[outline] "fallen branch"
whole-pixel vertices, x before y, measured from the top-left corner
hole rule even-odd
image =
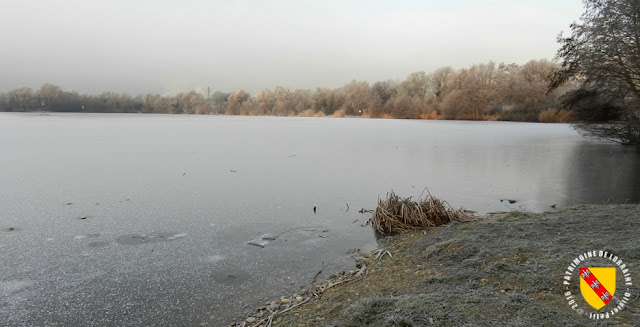
[[[252,320],[251,325],[247,324],[246,320],[229,326],[242,327],[256,327],[261,326],[266,327],[270,327],[274,325],[274,319],[278,316],[312,301],[328,290],[334,287],[342,284],[346,285],[352,283],[362,280],[367,268],[364,264],[359,270],[346,274],[344,272],[330,278],[324,282],[315,282],[315,280],[322,271],[321,269],[314,277],[314,281],[301,295],[306,294],[306,298],[292,306],[294,297],[292,297],[286,302],[282,301],[282,303],[287,303],[287,307],[278,311],[272,312],[268,309],[271,313],[270,315],[259,320]]]
[[[273,319],[277,315],[285,313],[289,311],[310,301],[312,299],[310,298],[307,299],[287,308],[277,312],[272,313],[269,317],[263,318],[262,320],[258,321],[253,325],[250,327],[257,327],[261,325],[266,322],[267,322],[267,326],[271,326]],[[241,326],[238,327],[241,327],[245,326],[245,322],[244,321]]]
[[[384,256],[386,253],[390,258],[394,258],[393,257],[390,251],[384,251],[384,249],[379,249],[374,260],[381,260]]]
[[[367,267],[366,265],[363,265],[355,274],[354,276],[356,277],[360,277],[360,276],[364,275],[365,271],[366,273]]]

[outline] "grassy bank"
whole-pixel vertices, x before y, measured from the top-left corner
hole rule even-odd
[[[573,258],[589,250],[605,250],[617,254],[629,264],[634,282],[640,282],[640,205],[604,205],[600,206],[582,206],[540,214],[520,213],[516,212],[465,223],[456,222],[422,232],[412,232],[384,239],[381,246],[392,254],[376,259],[374,254],[364,255],[359,261],[359,266],[367,265],[366,275],[354,281],[333,287],[311,301],[285,313],[276,323],[280,326],[528,326],[640,325],[640,288],[632,285],[629,309],[606,321],[593,321],[572,311],[563,295],[562,276]]]

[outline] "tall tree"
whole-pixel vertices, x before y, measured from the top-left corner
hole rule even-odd
[[[347,115],[361,115],[367,111],[368,107],[369,98],[370,92],[370,88],[368,83],[363,81],[357,81],[353,80],[342,87],[343,92],[345,97],[345,100],[342,107],[345,111]]]
[[[26,111],[33,108],[38,107],[34,101],[33,90],[27,87],[20,87],[13,90],[8,93],[9,99],[9,107],[12,107],[14,111]]]
[[[421,71],[422,72],[416,72],[409,75],[406,80],[401,83],[401,87],[405,90],[410,97],[417,97],[423,100],[429,90],[431,82],[429,77],[425,72]]]
[[[226,108],[225,114],[230,115],[237,115],[241,114],[243,104],[251,98],[250,94],[243,90],[239,90],[241,91],[234,92],[229,95]]]
[[[255,97],[256,105],[256,114],[261,115],[266,115],[271,113],[276,101],[274,93],[269,89],[264,89],[258,93]]]
[[[215,113],[221,114],[225,113],[226,108],[228,100],[229,100],[230,93],[220,92],[222,91],[216,91],[211,95],[210,100],[213,107]]]
[[[556,56],[563,60],[562,69],[555,77],[552,89],[569,80],[576,79],[581,82],[578,88],[564,96],[563,102],[565,106],[575,111],[580,122],[576,126],[578,130],[586,134],[608,139],[623,144],[640,144],[640,0],[584,0],[585,11],[581,17],[581,22],[576,22],[571,25],[571,36],[557,38],[561,46]]]
[[[431,82],[435,96],[440,102],[444,98],[445,94],[448,90],[454,71],[451,67],[447,66],[448,67],[443,67],[437,70],[431,74]]]
[[[274,89],[275,101],[273,114],[280,116],[287,116],[292,115],[291,100],[291,94],[290,90],[283,87],[279,86]]]
[[[49,83],[45,83],[36,91],[36,95],[40,98],[40,107],[43,109],[51,110],[57,106],[61,95],[63,91],[59,86]]]

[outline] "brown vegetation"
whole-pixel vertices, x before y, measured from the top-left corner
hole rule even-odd
[[[374,211],[372,216],[368,222],[379,232],[385,235],[392,235],[402,231],[411,230],[419,230],[446,224],[455,221],[461,220],[462,213],[453,209],[445,202],[434,197],[429,194],[426,198],[415,201],[411,200],[411,197],[406,198],[402,198],[392,192],[387,194],[386,200],[379,199],[377,208]]]
[[[385,80],[371,84],[365,81],[353,81],[335,89],[319,88],[315,90],[289,89],[279,86],[272,89],[265,89],[253,95],[243,90],[228,93],[217,91],[207,96],[194,91],[172,95],[146,94],[134,97],[108,91],[97,95],[82,95],[51,84],[45,84],[35,91],[25,87],[18,88],[7,93],[0,93],[0,111],[25,111],[36,110],[78,112],[130,112],[151,113],[298,116],[310,117],[317,116],[345,117],[350,116],[377,118],[489,120],[546,121],[564,121],[569,118],[564,112],[546,111],[557,107],[558,98],[572,87],[568,84],[549,93],[548,89],[551,77],[559,68],[556,64],[546,60],[533,60],[523,65],[487,63],[457,70],[450,67],[441,68],[432,73],[414,72],[401,81]]]
[[[563,123],[572,122],[574,118],[574,114],[572,111],[555,109],[548,109],[541,112],[538,116],[538,121],[548,123],[556,122],[557,123]]]
[[[420,116],[420,119],[430,120],[434,120],[438,119],[438,115],[437,112],[433,111],[429,113],[425,113]]]
[[[336,110],[332,115],[332,117],[336,117],[341,118],[346,116],[346,110],[344,109],[338,109],[340,110]]]
[[[306,109],[298,114],[298,116],[303,117],[313,117],[317,114],[316,113],[313,109]]]

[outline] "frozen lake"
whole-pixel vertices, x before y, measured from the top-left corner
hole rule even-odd
[[[152,325],[163,326],[222,325],[237,313],[283,295],[290,295],[309,283],[320,269],[326,274],[352,268],[351,249],[371,250],[377,245],[372,229],[360,227],[370,216],[357,213],[360,208],[374,209],[378,199],[393,189],[398,195],[419,197],[424,188],[453,205],[480,212],[516,210],[543,211],[581,203],[640,202],[640,155],[636,149],[585,139],[564,124],[254,117],[158,115],[0,113],[0,326],[123,326]],[[269,232],[279,237],[262,248],[245,243]]]

